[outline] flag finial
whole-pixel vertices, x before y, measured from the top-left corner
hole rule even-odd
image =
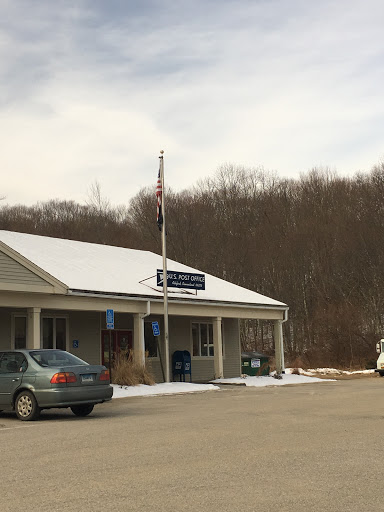
[[[164,153],[164,151],[162,150],[160,150],[160,154],[163,155]]]

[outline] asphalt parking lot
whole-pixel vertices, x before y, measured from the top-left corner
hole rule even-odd
[[[324,383],[266,388],[222,387],[220,391],[180,395],[119,399],[96,407],[94,413],[86,418],[77,418],[68,410],[43,411],[39,422],[22,423],[9,414],[0,414],[1,461],[0,512],[40,511],[155,511],[159,512],[184,511],[230,512],[247,511],[357,511],[382,508],[383,454],[382,444],[384,420],[383,398],[384,379],[368,378]]]

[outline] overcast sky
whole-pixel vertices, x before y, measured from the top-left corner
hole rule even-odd
[[[55,198],[85,202],[92,182],[99,181],[103,194],[114,204],[124,204],[144,186],[156,186],[159,150],[164,149],[166,182],[177,190],[191,186],[226,162],[276,171],[280,177],[295,177],[315,166],[327,166],[343,174],[368,171],[384,157],[384,1],[378,0],[0,0],[0,164],[2,180],[0,192],[9,204],[29,204]]]

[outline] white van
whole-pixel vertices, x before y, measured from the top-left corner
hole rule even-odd
[[[376,345],[376,352],[380,354],[377,360],[377,367],[374,371],[379,373],[381,377],[384,377],[384,339],[381,339]]]

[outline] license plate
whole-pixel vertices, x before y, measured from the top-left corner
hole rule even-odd
[[[94,380],[94,378],[92,374],[84,374],[82,375],[81,376],[81,380],[83,383],[87,383],[95,381]]]

